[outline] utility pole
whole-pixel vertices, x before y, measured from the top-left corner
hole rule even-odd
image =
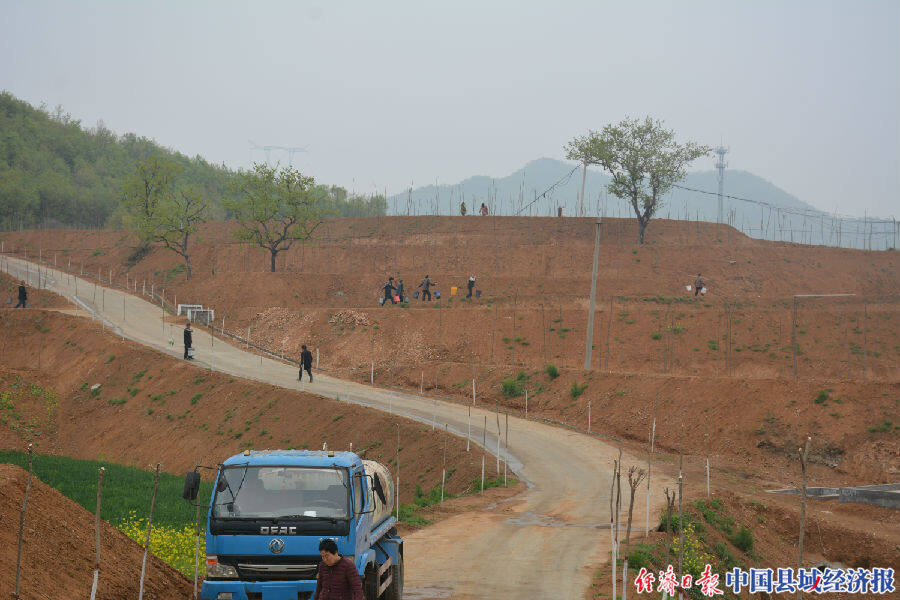
[[[730,149],[721,145],[713,150],[718,157],[718,159],[715,166],[718,171],[718,184],[717,223],[720,224],[723,222],[723,203],[724,181],[724,170],[727,165],[724,160],[725,155]]]
[[[584,370],[590,371],[593,341],[594,319],[597,280],[598,274],[599,250],[600,234],[602,222],[599,218],[596,222],[595,240],[593,256],[593,262],[591,286],[588,321],[586,336],[586,346]]]

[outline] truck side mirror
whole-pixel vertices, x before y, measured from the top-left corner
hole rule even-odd
[[[199,492],[200,482],[200,477],[199,472],[195,470],[186,474],[182,496],[184,499],[192,502],[196,500]]]

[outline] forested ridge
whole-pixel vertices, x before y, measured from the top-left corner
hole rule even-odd
[[[86,127],[60,107],[50,110],[44,106],[35,107],[4,90],[0,94],[0,231],[40,226],[88,228],[127,226],[128,213],[123,196],[125,179],[136,170],[138,163],[154,156],[172,164],[177,175],[176,185],[183,188],[190,187],[208,200],[208,219],[226,219],[232,216],[223,206],[238,193],[233,185],[238,172],[208,162],[200,156],[192,157],[162,146],[152,139],[132,133],[117,135],[100,121],[95,127]],[[334,216],[372,216],[385,214],[386,202],[383,196],[355,196],[336,186],[317,185],[319,196]]]
[[[123,185],[124,178],[135,169],[136,162],[151,155],[160,155],[179,166],[180,179],[208,195],[215,213],[233,175],[233,171],[210,164],[200,156],[192,158],[162,146],[151,139],[130,133],[119,136],[100,122],[90,129],[58,107],[51,111],[43,107],[36,108],[3,90],[0,94],[0,229],[30,228],[38,225],[92,227],[121,224]]]

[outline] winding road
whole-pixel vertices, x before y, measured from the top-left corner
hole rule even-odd
[[[530,420],[510,416],[508,450],[503,451],[511,469],[529,485],[523,493],[496,506],[453,516],[405,537],[406,579],[404,598],[423,600],[435,598],[476,599],[581,599],[587,595],[594,570],[609,561],[610,546],[609,516],[610,473],[619,449],[594,437]],[[165,322],[162,307],[120,289],[105,288],[66,272],[38,265],[14,257],[2,256],[0,266],[11,275],[70,299],[87,318],[99,318],[122,336],[174,356],[181,357],[180,330]],[[397,392],[317,374],[315,384],[302,383],[304,391],[389,411],[429,424],[434,419],[460,436],[467,435],[468,406]],[[240,350],[199,329],[194,332],[195,348],[207,367],[236,376],[297,390],[296,367]],[[655,470],[651,490],[650,514],[655,516],[661,507],[662,488],[674,485]],[[644,526],[646,486],[642,485],[634,510],[636,531]],[[486,417],[494,421],[494,413],[477,407],[472,410],[472,431]],[[623,455],[623,472],[632,464],[645,467],[646,458]],[[488,433],[486,450],[496,452],[497,437]],[[627,500],[625,496],[620,521],[626,517]],[[628,489],[623,475],[623,493]]]

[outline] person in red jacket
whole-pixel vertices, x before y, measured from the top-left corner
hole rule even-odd
[[[333,539],[323,539],[318,546],[322,560],[318,567],[317,582],[316,590],[313,596],[313,600],[364,600],[361,580],[353,562],[339,554],[337,546]]]

